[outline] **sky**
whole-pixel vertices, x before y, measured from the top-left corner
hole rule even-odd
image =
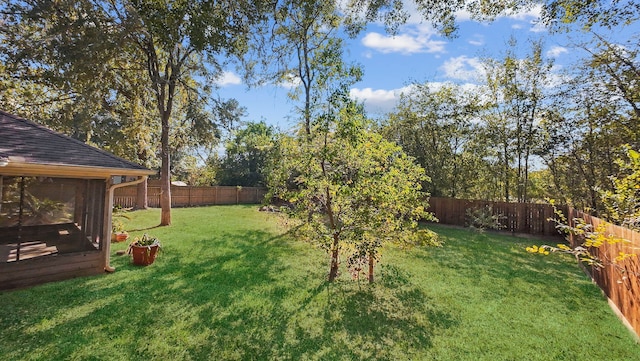
[[[481,58],[502,58],[507,48],[507,43],[511,37],[517,39],[519,55],[523,57],[531,51],[530,44],[532,40],[543,39],[544,55],[554,60],[554,71],[559,77],[563,70],[575,65],[579,58],[585,57],[587,53],[576,45],[592,38],[579,31],[567,33],[552,33],[539,23],[540,8],[535,8],[527,12],[501,17],[490,23],[473,22],[466,13],[459,13],[457,18],[459,27],[456,39],[445,38],[417,16],[412,16],[406,25],[402,26],[395,36],[387,34],[381,24],[371,24],[357,38],[348,40],[344,60],[348,63],[353,62],[361,65],[364,71],[363,79],[351,87],[351,97],[363,103],[369,117],[378,118],[393,110],[401,93],[409,90],[411,82],[430,83],[435,86],[448,82],[472,86],[482,78]],[[265,86],[248,90],[234,70],[227,70],[219,81],[219,96],[224,99],[235,98],[248,111],[244,121],[264,121],[282,130],[292,129],[298,122],[295,110],[296,103],[287,97],[288,88],[274,86]],[[628,39],[628,34],[639,32],[640,26],[632,25],[622,30],[597,30],[608,39]]]

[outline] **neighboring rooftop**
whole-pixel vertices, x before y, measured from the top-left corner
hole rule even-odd
[[[53,131],[43,126],[0,110],[0,156],[9,158],[10,162],[40,165],[77,166],[149,171],[144,167],[104,151],[81,142],[65,135]]]

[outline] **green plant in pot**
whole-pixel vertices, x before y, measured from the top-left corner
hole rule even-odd
[[[124,226],[122,222],[120,220],[114,219],[112,221],[112,228],[111,241],[114,242],[122,242],[128,239],[129,235],[127,231],[125,229],[124,231]]]
[[[112,227],[111,242],[122,242],[128,239],[129,235],[125,229],[122,219],[130,219],[126,214],[124,209],[118,206],[113,208],[112,217]]]
[[[162,247],[158,239],[147,234],[144,234],[141,238],[135,237],[133,241],[129,245],[127,253],[132,255],[133,263],[137,265],[149,265],[153,263],[158,253]]]

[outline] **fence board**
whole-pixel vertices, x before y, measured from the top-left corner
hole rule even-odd
[[[432,197],[429,201],[429,205],[428,211],[432,212],[439,219],[440,223],[445,224],[463,226],[467,226],[469,222],[467,218],[467,211],[486,208],[491,209],[492,215],[497,215],[501,216],[500,223],[503,228],[503,230],[516,233],[526,233],[535,235],[554,236],[559,235],[553,222],[548,220],[553,216],[553,207],[548,204],[513,203],[471,200]]]
[[[213,186],[204,187],[180,186],[171,186],[172,207],[186,207],[206,205],[250,204],[258,204],[262,202],[267,192],[267,188],[255,187]],[[114,195],[114,205],[118,205],[124,208],[130,208],[136,206],[137,192],[137,186],[129,186],[116,189]],[[160,205],[160,196],[161,188],[157,186],[149,186],[147,190],[148,206],[152,208],[158,208]]]
[[[640,234],[629,229],[611,224],[572,208],[568,209],[570,225],[575,225],[575,219],[581,218],[595,229],[602,224],[606,225],[606,234],[626,240],[620,243],[610,244],[606,242],[601,246],[592,250],[593,255],[599,258],[610,262],[622,252],[626,254],[635,254],[636,256],[612,264],[608,264],[603,268],[591,267],[587,269],[596,284],[601,288],[615,308],[619,315],[635,333],[636,337],[640,336],[640,259]],[[572,246],[579,245],[584,241],[575,237],[571,237]]]

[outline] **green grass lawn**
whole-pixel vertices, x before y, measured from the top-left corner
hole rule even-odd
[[[112,265],[117,268],[116,273],[49,284],[22,290],[0,293],[0,360],[475,360],[640,360],[640,347],[612,312],[600,292],[570,260],[526,254],[524,247],[536,241],[430,225],[446,241],[442,248],[385,249],[374,286],[349,280],[347,271],[334,285],[324,282],[329,263],[324,253],[286,235],[284,227],[274,214],[259,213],[256,206],[219,206],[173,210],[173,226],[153,229],[160,219],[159,209],[133,213],[128,225],[134,236],[147,232],[160,238],[165,249],[153,265],[144,268],[131,265],[128,256],[115,256],[115,251],[126,248],[126,244],[113,244]]]

